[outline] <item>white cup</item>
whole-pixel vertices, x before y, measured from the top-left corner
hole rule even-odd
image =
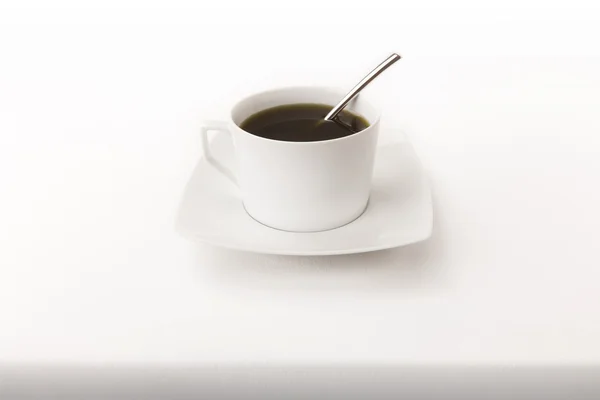
[[[330,88],[314,87],[293,87],[262,92],[248,97],[235,104],[226,122],[207,122],[202,129],[203,152],[205,159],[225,176],[239,186],[244,207],[249,215],[264,225],[281,230],[299,232],[312,232],[332,229],[348,224],[360,216],[366,209],[369,197],[379,124],[379,112],[364,99],[362,94],[346,108],[366,118],[370,125],[362,131],[342,138],[310,142],[293,142],[274,140],[257,136],[245,131],[239,127],[245,119],[258,112],[268,108],[286,104],[311,103],[334,105],[345,95],[344,91]],[[231,134],[239,173],[237,178],[231,171],[211,155],[207,136],[209,131],[225,131]]]

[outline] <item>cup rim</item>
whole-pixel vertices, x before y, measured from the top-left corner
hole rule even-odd
[[[268,94],[281,91],[290,90],[328,90],[343,93],[341,96],[345,94],[344,90],[338,87],[312,85],[307,85],[303,86],[285,86],[274,88],[252,93],[235,102],[229,113],[229,121],[237,130],[260,140],[282,144],[293,145],[302,145],[306,146],[337,142],[339,141],[348,140],[357,136],[366,134],[374,129],[377,124],[378,126],[381,116],[381,112],[380,108],[374,105],[369,99],[363,100],[364,94],[360,93],[361,101],[364,101],[376,111],[376,115],[373,121],[367,121],[370,123],[368,127],[358,132],[342,137],[338,138],[315,141],[299,142],[279,140],[262,137],[251,133],[241,128],[233,119],[233,111],[239,103],[255,96]]]

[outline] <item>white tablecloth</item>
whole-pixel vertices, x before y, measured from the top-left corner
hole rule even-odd
[[[247,363],[285,364],[518,365],[587,365],[600,363],[600,257],[598,249],[600,218],[600,59],[596,56],[597,12],[584,8],[520,9],[516,3],[489,9],[410,6],[346,7],[335,18],[314,8],[261,3],[229,9],[222,5],[137,5],[125,8],[103,3],[96,6],[7,7],[0,18],[0,319],[0,363],[35,365],[241,365]],[[200,154],[199,127],[203,119],[222,119],[233,100],[255,90],[283,85],[322,84],[348,87],[393,50],[405,57],[367,89],[384,107],[382,143],[406,134],[424,163],[433,185],[435,233],[428,242],[394,250],[348,256],[299,258],[238,253],[190,243],[174,233],[174,219],[182,190]]]

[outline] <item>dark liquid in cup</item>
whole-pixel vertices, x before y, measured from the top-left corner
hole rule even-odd
[[[370,125],[365,118],[345,110],[338,114],[335,121],[325,121],[324,118],[333,106],[321,104],[291,104],[268,108],[252,115],[239,125],[242,129],[257,136],[275,140],[297,142],[305,142],[329,140],[349,136],[366,128]]]

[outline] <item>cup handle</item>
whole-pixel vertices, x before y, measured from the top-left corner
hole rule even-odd
[[[227,123],[222,121],[207,121],[202,124],[201,131],[202,149],[203,155],[207,162],[238,187],[238,181],[234,173],[230,169],[225,166],[211,154],[208,138],[208,133],[212,131],[228,133],[231,140],[231,133],[228,128]]]

